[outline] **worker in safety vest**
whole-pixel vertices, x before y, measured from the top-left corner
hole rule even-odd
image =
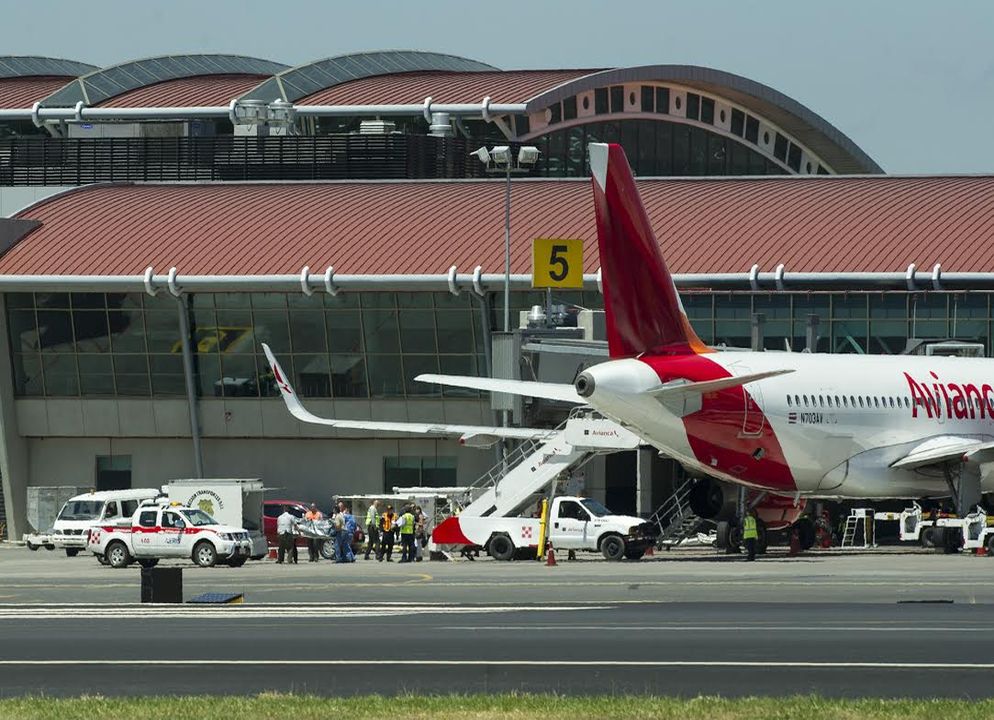
[[[392,553],[394,545],[395,535],[394,521],[396,517],[392,505],[387,505],[385,510],[380,519],[380,528],[381,532],[380,541],[380,546],[377,558],[381,562],[385,557],[388,562],[392,561]]]
[[[400,561],[402,563],[414,562],[416,558],[415,533],[416,520],[413,511],[413,507],[408,505],[399,519],[399,530],[402,548],[402,557]]]
[[[747,561],[755,561],[756,547],[758,539],[758,528],[755,510],[751,509],[747,511],[743,521],[743,538],[747,551]]]
[[[313,537],[307,537],[309,560],[311,562],[318,562],[320,558],[319,548],[322,541]],[[323,520],[323,515],[318,509],[315,503],[311,503],[308,510],[304,516],[304,520],[310,522],[317,522]]]
[[[367,541],[364,559],[369,561],[371,552],[375,547],[375,552],[378,559],[381,559],[379,531],[379,525],[380,521],[379,510],[380,501],[377,499],[372,502],[367,510],[365,521],[365,525],[367,536]]]

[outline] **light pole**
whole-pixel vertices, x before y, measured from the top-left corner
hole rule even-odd
[[[540,152],[535,146],[520,146],[515,161],[510,146],[503,146],[495,146],[489,149],[485,146],[471,153],[485,165],[487,172],[493,173],[504,172],[506,180],[505,192],[504,253],[505,266],[504,271],[504,304],[503,327],[504,332],[510,332],[510,271],[511,259],[510,236],[511,184],[512,172],[524,173],[537,162]]]

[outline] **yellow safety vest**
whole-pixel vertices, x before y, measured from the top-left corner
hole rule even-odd
[[[758,535],[756,519],[750,515],[748,515],[744,518],[743,525],[743,539],[758,539]]]
[[[415,520],[413,514],[409,513],[404,513],[401,517],[401,523],[400,531],[401,535],[409,535],[414,533],[415,525]]]

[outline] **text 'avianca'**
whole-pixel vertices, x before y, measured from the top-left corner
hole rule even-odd
[[[920,410],[927,418],[954,418],[959,419],[994,418],[994,386],[985,383],[980,386],[970,383],[941,382],[937,374],[933,371],[929,373],[931,379],[919,383],[906,372],[903,373],[908,383],[912,399],[912,417],[918,418]]]

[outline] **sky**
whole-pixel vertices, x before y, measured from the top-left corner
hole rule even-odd
[[[349,52],[384,49],[422,49],[465,56],[508,69],[621,67],[652,64],[694,64],[724,70],[766,84],[796,99],[845,133],[889,173],[994,173],[994,3],[990,0],[680,0],[542,0],[475,3],[470,0],[282,1],[230,0],[48,0],[44,3],[5,3],[0,13],[0,53],[11,55],[50,55],[105,65],[162,54],[221,53],[253,55],[292,65]]]

